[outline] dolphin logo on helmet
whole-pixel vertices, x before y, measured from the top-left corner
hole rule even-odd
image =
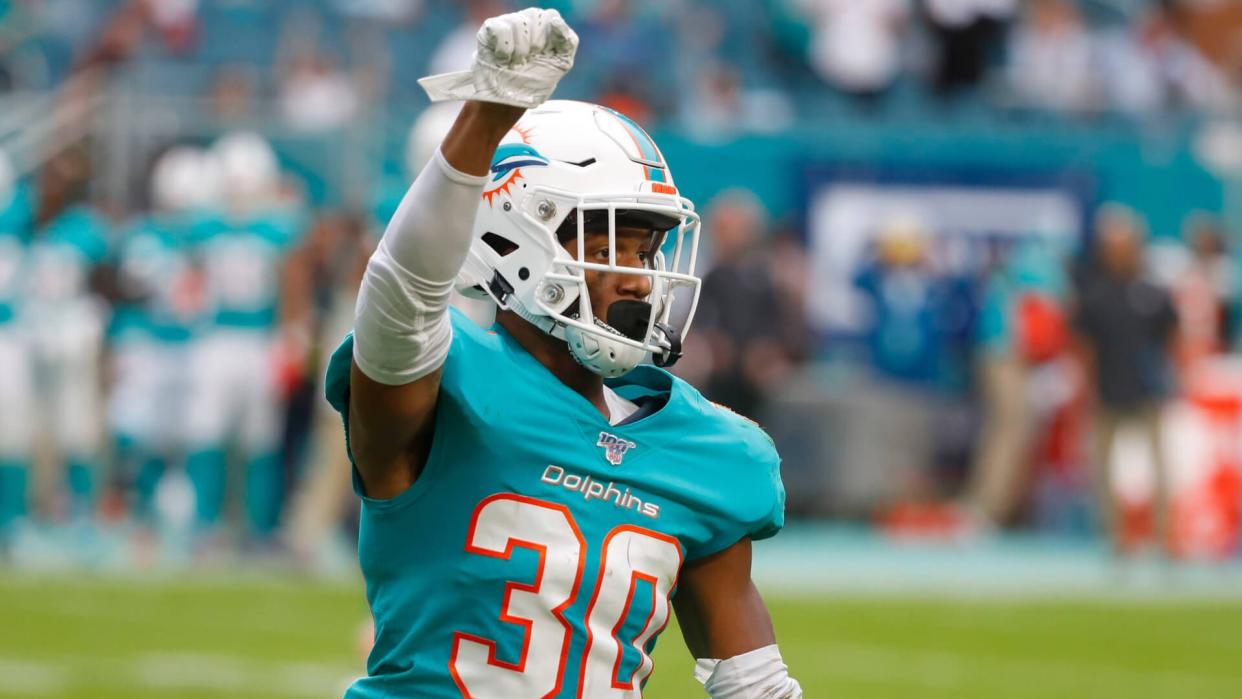
[[[522,167],[549,166],[549,161],[534,148],[523,140],[523,142],[502,144],[496,149],[490,169],[492,176],[483,193],[483,199],[491,206],[497,196],[510,194],[514,182],[522,176]],[[527,133],[519,132],[523,139],[528,137]]]
[[[545,158],[533,147],[524,143],[510,143],[499,146],[496,151],[490,168],[493,182],[498,181],[512,171],[522,167],[531,166],[547,166],[550,162]]]

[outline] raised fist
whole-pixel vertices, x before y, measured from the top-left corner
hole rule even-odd
[[[422,78],[419,82],[433,101],[468,100],[492,102],[526,108],[536,107],[548,99],[561,78],[572,66],[579,39],[556,10],[529,8],[519,12],[502,15],[485,20],[477,35],[478,42],[471,70]]]

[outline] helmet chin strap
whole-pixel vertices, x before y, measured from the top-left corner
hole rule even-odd
[[[666,350],[652,357],[655,365],[662,368],[673,366],[683,356],[681,335],[679,331],[668,324],[657,322],[655,326],[656,331],[660,333],[662,337],[661,345]]]
[[[559,339],[563,339],[563,326],[549,316],[539,315],[529,312],[521,302],[516,302],[510,305],[510,310],[514,311],[517,315],[546,334],[550,335]]]

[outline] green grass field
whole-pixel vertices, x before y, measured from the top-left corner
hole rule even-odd
[[[1134,602],[852,598],[805,601],[770,599],[786,658],[810,697],[961,697],[1219,698],[1242,697],[1242,602]],[[286,581],[81,579],[0,576],[0,697],[52,697],[72,699],[335,697],[361,665],[357,651],[360,623],[366,614],[359,587]],[[691,661],[674,628],[669,628],[656,655],[656,671],[645,695],[656,699],[705,696],[689,676]]]

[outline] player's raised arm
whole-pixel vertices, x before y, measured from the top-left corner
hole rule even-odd
[[[430,446],[442,366],[449,350],[452,333],[447,311],[452,286],[469,250],[477,209],[496,146],[525,111],[544,102],[573,63],[578,38],[555,10],[530,9],[486,20],[479,32],[474,64],[470,70],[420,80],[433,100],[468,100],[438,152],[415,180],[399,206],[367,268],[356,308],[349,405],[350,447],[368,497],[391,498],[406,490],[419,474]]]

